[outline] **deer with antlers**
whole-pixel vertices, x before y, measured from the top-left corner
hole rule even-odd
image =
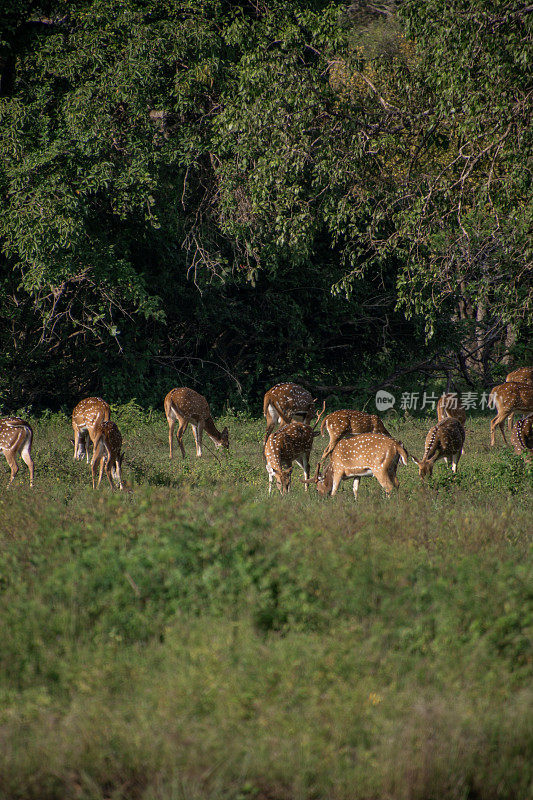
[[[292,465],[295,461],[303,470],[306,481],[309,477],[309,467],[310,455],[314,439],[319,433],[305,423],[297,422],[292,422],[282,426],[269,435],[264,446],[264,457],[269,478],[269,496],[275,480],[278,489],[282,495],[289,492],[293,468]],[[306,492],[308,487],[306,482]]]
[[[506,382],[526,383],[527,384],[533,385],[533,367],[521,367],[508,374],[506,377]],[[513,425],[514,412],[508,416],[508,429],[511,430]]]
[[[490,425],[491,437],[490,444],[494,447],[496,428],[499,428],[505,443],[508,444],[504,430],[504,425],[505,419],[515,412],[519,412],[524,413],[533,412],[533,385],[509,381],[493,388],[490,393],[489,398],[489,402],[491,406],[496,407],[498,413],[491,421]]]
[[[11,485],[19,469],[16,459],[18,452],[29,469],[30,487],[33,487],[34,469],[34,463],[31,456],[31,449],[33,438],[33,432],[31,426],[22,419],[15,417],[0,418],[0,446],[5,456],[11,471],[11,477],[8,485]]]
[[[93,444],[93,453],[96,433],[96,429],[103,423],[110,419],[110,407],[105,401],[98,397],[89,397],[79,402],[73,410],[72,419],[72,424],[74,432],[74,460],[83,460],[84,456],[89,462],[88,440],[90,439]]]
[[[195,441],[197,458],[202,456],[202,435],[204,430],[217,448],[222,447],[229,449],[229,436],[227,426],[220,432],[216,427],[206,398],[190,388],[182,387],[171,390],[164,399],[164,406],[169,428],[169,435],[170,459],[173,459],[173,433],[177,420],[178,424],[177,439],[183,457],[185,457],[185,451],[182,440],[183,435],[190,422]]]
[[[94,433],[95,437],[91,467],[93,489],[99,488],[102,478],[104,466],[111,489],[114,489],[113,478],[118,481],[120,490],[123,491],[123,485],[121,468],[124,455],[122,451],[122,436],[116,423],[112,421],[104,421],[97,424]],[[96,485],[96,471],[99,465],[99,475],[98,482]]]
[[[329,462],[322,476],[319,462],[314,478],[306,483],[314,482],[320,495],[324,496],[328,495],[335,496],[342,480],[354,479],[353,492],[356,500],[361,477],[374,476],[388,495],[400,485],[396,476],[397,467],[400,461],[406,466],[408,462],[408,454],[403,445],[387,435],[380,433],[363,433],[339,440],[331,452]]]
[[[464,427],[466,420],[466,411],[455,393],[448,394],[444,393],[440,397],[437,403],[437,418],[439,422],[448,417],[452,417],[458,419]]]
[[[412,455],[413,461],[419,466],[419,474],[422,479],[427,475],[431,476],[435,462],[442,458],[448,463],[448,459],[452,461],[451,472],[456,473],[458,464],[462,454],[465,437],[465,432],[463,426],[459,420],[453,417],[446,417],[431,428],[426,437],[424,455],[422,461]]]
[[[524,453],[529,461],[533,455],[533,413],[515,422],[511,432],[511,444],[518,455]]]
[[[310,393],[302,387],[294,383],[279,383],[267,391],[264,396],[263,409],[267,424],[266,432],[264,441],[265,443],[277,423],[284,425],[294,421],[300,421],[309,425],[315,413],[315,401]]]
[[[319,462],[323,462],[330,454],[341,439],[358,434],[367,433],[380,433],[391,438],[382,421],[377,415],[372,415],[362,411],[342,409],[331,413],[324,418],[321,424],[320,432],[323,437],[326,431],[329,436],[329,442],[322,454]]]

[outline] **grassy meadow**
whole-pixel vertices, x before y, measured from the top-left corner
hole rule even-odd
[[[69,416],[45,413],[34,425],[35,488],[29,490],[27,468],[22,464],[13,486],[0,492],[0,799],[43,800],[124,798],[154,800],[521,800],[533,798],[533,574],[531,552],[533,525],[533,468],[501,444],[489,450],[489,414],[467,420],[467,441],[457,477],[440,461],[424,486],[413,463],[398,469],[400,490],[388,500],[375,479],[363,479],[355,504],[350,480],[334,499],[320,500],[313,489],[306,495],[296,466],[290,496],[267,495],[268,479],[260,454],[265,421],[230,413],[216,422],[230,429],[230,453],[216,451],[204,436],[204,458],[196,460],[191,431],[184,436],[188,457],[168,459],[168,428],[162,411],[145,412],[133,403],[112,409],[125,441],[124,477],[130,490],[112,493],[106,483],[94,493],[87,464],[73,461]],[[420,458],[431,419],[385,416],[388,429]],[[4,487],[10,474],[3,458],[0,477]],[[314,460],[327,441],[317,439]]]

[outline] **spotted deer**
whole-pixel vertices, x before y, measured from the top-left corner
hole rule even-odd
[[[495,387],[491,391],[489,397],[489,403],[497,408],[497,415],[492,419],[490,425],[491,437],[490,444],[494,447],[496,427],[500,429],[503,438],[506,444],[508,444],[504,430],[504,425],[505,419],[515,412],[520,412],[524,413],[533,412],[533,386],[526,383],[510,382],[505,383]]]
[[[292,466],[294,460],[303,469],[305,478],[309,479],[309,460],[314,438],[320,434],[308,425],[300,422],[292,422],[282,426],[269,435],[264,446],[264,456],[269,479],[269,496],[275,479],[277,487],[282,495],[288,493],[291,484]]]
[[[314,477],[309,483],[314,482],[320,495],[328,495],[335,496],[342,480],[354,479],[353,492],[356,500],[361,477],[374,476],[388,495],[400,485],[396,473],[399,462],[407,465],[409,456],[403,445],[384,433],[363,433],[338,440],[331,453],[329,461],[322,476],[319,463]]]
[[[111,489],[114,489],[113,478],[118,481],[120,490],[123,491],[123,485],[121,468],[124,455],[122,451],[122,436],[118,427],[114,421],[104,421],[96,425],[95,432],[93,454],[91,462],[91,469],[93,489],[100,487],[104,466]],[[98,482],[96,485],[96,471],[99,465],[99,475]]]
[[[381,419],[377,415],[373,415],[357,410],[348,410],[344,409],[333,412],[325,417],[321,424],[320,432],[323,437],[327,431],[329,438],[329,442],[322,454],[319,462],[323,462],[336,446],[340,439],[357,434],[368,433],[380,433],[391,438]]]
[[[506,382],[510,382],[525,383],[533,385],[533,367],[522,367],[513,371],[506,376]],[[513,423],[514,413],[511,413],[508,419],[508,429],[511,430]]]
[[[511,432],[511,444],[518,455],[525,454],[527,459],[531,460],[533,453],[533,413],[515,422]]]
[[[315,413],[315,401],[310,393],[302,387],[294,383],[279,383],[267,391],[264,396],[263,409],[267,425],[264,442],[266,442],[269,436],[278,422],[282,425],[295,421],[301,421],[309,425]]]
[[[173,434],[176,422],[178,422],[177,441],[183,457],[185,457],[185,449],[181,440],[190,422],[195,441],[197,458],[202,456],[202,435],[204,430],[217,448],[222,447],[229,449],[229,436],[227,426],[220,432],[216,427],[212,417],[208,403],[205,397],[190,388],[182,387],[171,390],[164,399],[164,406],[169,428],[169,437],[170,459],[173,459]]]
[[[419,474],[421,478],[432,475],[434,464],[442,457],[448,464],[448,457],[452,463],[452,471],[455,475],[462,452],[465,438],[464,428],[459,420],[453,417],[446,417],[431,428],[426,437],[424,455],[422,461],[412,455],[413,461],[419,466]]]
[[[33,432],[31,427],[28,423],[21,419],[16,417],[8,417],[0,419],[0,446],[5,456],[11,471],[11,477],[8,485],[11,485],[19,469],[16,459],[17,454],[20,453],[22,459],[29,468],[30,487],[33,487],[34,471],[34,463],[31,456],[31,450],[33,438]]]
[[[448,394],[443,393],[437,403],[437,418],[439,422],[448,417],[452,417],[458,419],[464,427],[466,421],[466,411],[456,394],[452,393]]]
[[[533,367],[522,367],[513,371],[506,376],[506,382],[513,382],[533,384]]]
[[[74,460],[83,460],[84,456],[89,463],[88,439],[92,440],[94,453],[95,430],[102,423],[110,419],[110,408],[107,402],[98,397],[89,397],[79,402],[73,410],[72,419],[72,424],[74,431]]]

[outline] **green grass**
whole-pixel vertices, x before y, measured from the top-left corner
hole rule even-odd
[[[195,459],[191,433],[186,434],[187,459],[168,460],[168,429],[162,413],[147,414],[133,404],[112,410],[125,439],[124,476],[131,490],[112,494],[108,485],[93,493],[88,465],[73,461],[68,418],[50,414],[34,421],[35,488],[30,491],[24,464],[13,486],[0,494],[0,798],[102,798],[268,800],[331,798],[342,800],[524,800],[533,797],[533,574],[531,556],[533,485],[532,468],[502,445],[490,451],[487,419],[469,420],[465,453],[454,478],[441,461],[423,486],[414,463],[399,469],[400,491],[388,500],[375,480],[363,479],[356,504],[348,481],[335,499],[321,500],[295,478],[290,496],[267,495],[268,479],[260,456],[264,422],[230,415],[218,422],[230,428],[231,451],[214,453],[208,439],[203,459]],[[420,457],[429,420],[390,418],[386,427]]]

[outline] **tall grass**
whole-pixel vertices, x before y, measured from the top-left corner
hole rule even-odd
[[[14,486],[0,495],[0,798],[139,798],[165,800],[172,798],[308,798],[428,800],[525,800],[533,794],[533,667],[532,468],[501,446],[489,452],[487,422],[474,419],[456,478],[439,463],[432,479],[422,486],[415,465],[399,470],[400,492],[387,500],[375,480],[363,480],[356,504],[349,483],[336,498],[324,502],[295,479],[290,497],[267,496],[267,475],[260,456],[263,423],[227,416],[232,450],[195,459],[190,438],[187,459],[168,460],[168,435],[165,420],[131,406],[112,409],[125,439],[128,493],[92,492],[87,464],[73,462],[68,420],[59,414],[35,421],[36,488],[30,490],[22,467]],[[392,420],[391,431],[419,456],[429,420]]]

